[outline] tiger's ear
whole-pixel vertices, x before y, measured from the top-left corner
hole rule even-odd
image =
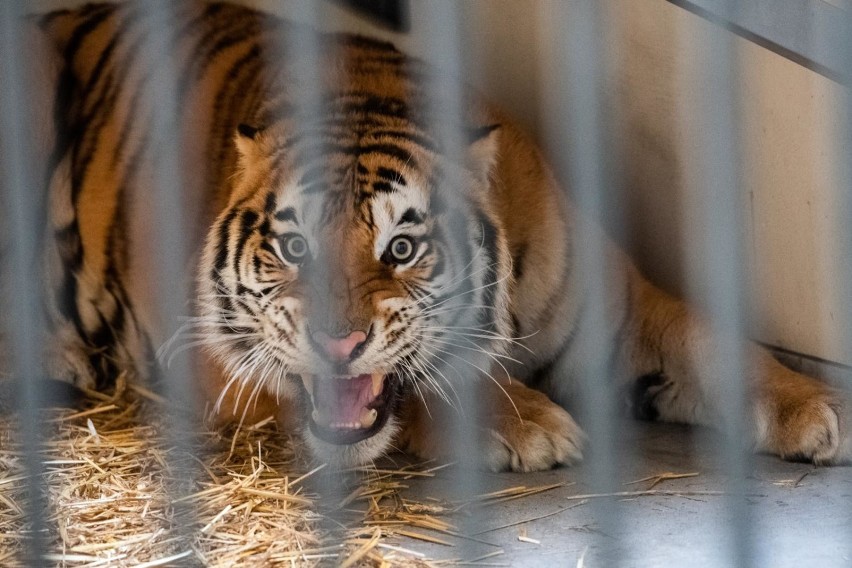
[[[259,139],[262,132],[260,128],[242,123],[237,126],[237,131],[235,137],[235,142],[240,158],[240,163],[246,168],[257,161],[261,154],[259,143]]]
[[[500,124],[492,124],[485,126],[477,127],[468,129],[466,133],[468,146],[467,151],[467,165],[479,180],[486,181],[497,159]]]

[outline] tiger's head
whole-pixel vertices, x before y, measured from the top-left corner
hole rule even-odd
[[[486,369],[501,337],[508,336],[508,251],[499,225],[489,207],[489,177],[495,156],[498,128],[482,127],[470,135],[460,155],[448,155],[428,132],[398,117],[363,125],[330,120],[308,129],[283,121],[258,129],[241,125],[236,140],[240,160],[229,201],[208,234],[199,277],[201,312],[208,352],[226,370],[227,385],[247,407],[261,390],[298,403],[301,432],[316,458],[340,465],[359,465],[374,459],[389,449],[397,428],[401,397],[432,393],[451,402],[455,380],[470,380],[472,371]]]

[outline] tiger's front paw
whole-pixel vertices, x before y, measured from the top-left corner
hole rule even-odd
[[[762,410],[763,415],[758,418],[763,434],[763,449],[789,460],[807,460],[819,465],[830,465],[850,462],[852,458],[852,439],[850,435],[850,404],[844,395],[808,377],[793,374],[791,378],[779,383]]]
[[[458,436],[454,429],[460,427],[456,410],[448,406],[442,406],[438,400],[425,401],[418,397],[405,398],[400,416],[400,429],[393,446],[423,458],[453,461],[460,459],[459,452],[465,452],[462,461],[470,460],[480,466],[495,471],[535,471],[548,469],[556,465],[573,463],[581,459],[585,435],[567,412],[542,393],[529,388],[517,381],[501,381],[499,386],[483,380],[481,396],[482,406],[477,413],[482,421],[476,431],[477,443],[475,448],[460,448],[457,444]]]
[[[496,410],[489,418],[490,424],[484,430],[484,460],[487,467],[495,472],[508,470],[522,472],[545,470],[558,465],[574,463],[582,459],[582,450],[586,436],[568,413],[542,393],[527,387],[516,381],[509,383],[502,383],[506,394],[495,395],[491,402]]]

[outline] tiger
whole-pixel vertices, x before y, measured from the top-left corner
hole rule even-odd
[[[314,459],[347,467],[365,465],[397,449],[425,459],[442,459],[453,453],[452,417],[472,401],[456,392],[473,384],[473,397],[485,409],[471,426],[480,465],[493,470],[536,471],[580,461],[587,437],[569,412],[593,362],[608,361],[607,392],[628,393],[636,415],[658,421],[719,426],[726,409],[720,367],[731,344],[701,313],[653,285],[600,227],[580,213],[536,142],[504,112],[458,80],[457,96],[433,87],[440,82],[433,67],[386,42],[357,35],[324,33],[232,3],[173,3],[166,30],[156,40],[157,19],[145,3],[96,4],[37,16],[28,31],[49,82],[44,111],[51,137],[44,150],[49,207],[45,262],[52,299],[48,308],[52,337],[45,364],[50,378],[84,389],[110,390],[121,373],[143,382],[158,374],[158,351],[191,347],[200,393],[222,423],[245,423],[275,415],[287,433],[303,441]],[[756,451],[819,464],[842,464],[852,456],[847,398],[825,383],[782,366],[765,348],[742,340],[747,415],[741,434]],[[153,245],[158,225],[143,204],[164,157],[152,126],[159,111],[152,94],[172,73],[177,82],[174,133],[179,138],[184,246],[191,251],[194,306],[187,312],[191,341],[184,345],[164,331],[151,278],[159,263]],[[581,238],[600,241],[604,288],[593,291],[576,258]],[[591,293],[602,295],[602,310],[592,307]],[[312,48],[282,55],[287,44]]]

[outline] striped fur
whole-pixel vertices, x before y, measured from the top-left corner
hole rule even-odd
[[[430,69],[384,43],[353,36],[319,34],[235,5],[178,3],[164,37],[144,4],[98,5],[43,16],[38,25],[54,42],[60,64],[54,87],[56,142],[49,161],[51,214],[47,267],[56,292],[50,311],[56,338],[50,373],[80,386],[107,389],[121,370],[147,377],[159,345],[172,355],[193,343],[201,344],[202,384],[224,418],[249,419],[274,410],[301,432],[319,458],[347,464],[370,461],[394,445],[431,458],[447,452],[444,409],[454,404],[454,386],[473,375],[489,375],[482,392],[493,412],[483,430],[483,460],[494,469],[536,470],[579,458],[584,434],[561,407],[509,377],[533,384],[564,406],[575,396],[575,381],[595,365],[606,365],[619,389],[634,393],[645,413],[665,420],[713,424],[721,416],[715,366],[722,345],[701,319],[645,281],[625,256],[573,210],[536,147],[504,115],[471,97],[460,102],[466,125],[448,124],[442,111],[454,105],[431,90]],[[177,134],[187,207],[184,234],[196,264],[197,307],[183,337],[163,338],[151,276],[158,269],[151,241],[158,221],[147,217],[144,200],[160,163],[152,93],[172,70],[178,79]],[[749,345],[747,371],[753,386],[751,436],[757,449],[830,463],[850,457],[844,401],[820,383],[783,368],[762,351]],[[348,377],[382,373],[395,396],[384,425],[373,435],[350,444],[333,445],[311,434],[300,376],[340,376],[342,367],[317,356],[317,329],[338,337],[360,329],[369,339],[343,370]],[[577,234],[604,241],[603,311],[592,306],[588,281],[576,269]],[[391,256],[391,244],[401,235],[411,240],[414,256],[403,263]],[[299,261],[288,250],[301,251],[304,243],[309,253]]]

